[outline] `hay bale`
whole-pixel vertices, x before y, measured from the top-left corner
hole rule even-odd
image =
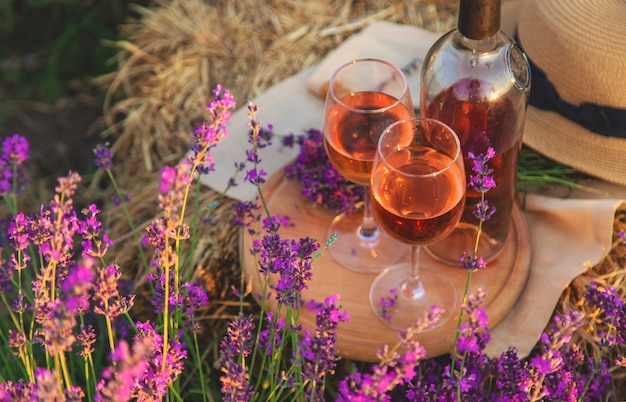
[[[120,49],[117,72],[96,79],[98,84],[107,88],[104,110],[108,128],[103,135],[114,139],[114,152],[133,170],[155,171],[165,164],[171,164],[188,149],[189,132],[206,118],[204,107],[212,98],[211,90],[219,83],[230,89],[239,105],[287,77],[317,62],[330,50],[372,21],[383,19],[443,31],[455,25],[457,0],[428,1],[374,1],[342,2],[327,0],[308,2],[289,0],[268,2],[257,0],[220,1],[210,2],[199,0],[157,0],[152,8],[134,7],[141,17],[121,27],[121,33],[129,40],[112,43]]]

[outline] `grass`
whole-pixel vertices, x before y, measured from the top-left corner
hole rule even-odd
[[[0,41],[4,44],[0,49],[0,102],[33,101],[52,103],[61,98],[72,96],[89,89],[88,79],[112,71],[117,67],[111,61],[117,49],[104,46],[101,41],[118,39],[118,27],[130,16],[129,3],[147,4],[150,0],[109,0],[105,1],[87,0],[0,0]]]

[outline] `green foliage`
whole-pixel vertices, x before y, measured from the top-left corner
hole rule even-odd
[[[129,3],[147,4],[149,0],[109,0],[105,1],[87,0],[0,0],[0,41],[3,45],[0,50],[0,101],[15,100],[33,100],[47,102],[52,102],[59,98],[74,94],[77,82],[112,71],[117,67],[109,62],[117,50],[102,45],[102,39],[114,40],[118,39],[118,26],[125,22],[129,14]]]

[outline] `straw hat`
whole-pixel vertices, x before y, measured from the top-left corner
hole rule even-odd
[[[502,28],[513,34],[531,62],[532,83],[523,143],[554,160],[588,174],[610,182],[626,185],[626,0],[517,0],[503,2],[502,15]]]

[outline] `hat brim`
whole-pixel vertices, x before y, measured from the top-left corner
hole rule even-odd
[[[592,176],[617,184],[626,185],[626,156],[623,151],[626,147],[626,140],[619,138],[605,136],[594,133],[560,115],[556,112],[548,111],[529,106],[528,108],[523,136],[523,143],[543,155],[560,163]]]
[[[524,144],[543,155],[557,162],[575,169],[579,171],[606,181],[626,186],[626,139],[605,136],[594,133],[564,117],[557,112],[542,110],[529,105],[527,111],[523,140]],[[502,4],[502,11],[501,24],[503,31],[513,37],[517,28],[518,19],[525,2],[521,0],[505,0]]]

